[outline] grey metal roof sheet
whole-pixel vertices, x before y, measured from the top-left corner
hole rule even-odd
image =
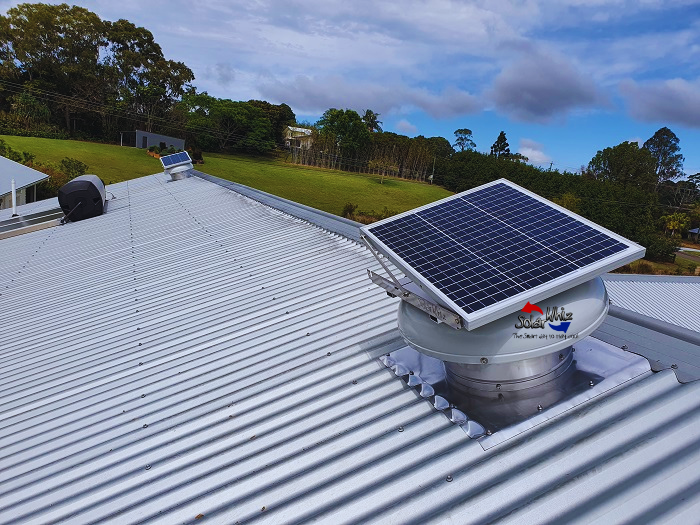
[[[604,276],[605,285],[612,303],[629,310],[695,331],[700,332],[700,277],[686,276],[640,275],[608,274]]]
[[[650,519],[694,520],[700,507],[700,381],[680,385],[671,369],[647,374],[486,451],[376,360],[376,356],[401,345],[396,328],[396,304],[367,280],[365,269],[379,266],[359,244],[196,177],[168,184],[159,174],[110,186],[116,197],[105,216],[4,240],[0,254],[0,298],[4,322],[0,353],[0,523],[194,522],[197,517],[218,522],[424,523],[429,522],[475,523],[498,520],[517,523],[557,521],[610,523]]]
[[[34,184],[49,177],[48,175],[13,161],[4,157],[0,156],[0,196],[11,193],[11,180],[15,178],[16,189],[20,189]]]

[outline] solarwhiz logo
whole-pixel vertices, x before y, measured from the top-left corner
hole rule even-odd
[[[530,329],[544,329],[547,325],[554,330],[566,334],[572,322],[573,314],[566,312],[564,307],[560,308],[556,306],[546,308],[546,313],[538,306],[527,302],[521,311],[531,315],[528,317],[520,314],[514,328],[519,329],[523,328]],[[533,312],[538,312],[542,317],[534,317]]]

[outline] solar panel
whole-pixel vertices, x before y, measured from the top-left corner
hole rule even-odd
[[[187,152],[183,151],[169,155],[160,157],[162,164],[165,168],[171,167],[178,164],[182,164],[192,162]]]
[[[405,213],[363,227],[362,231],[372,244],[441,304],[459,313],[468,329],[472,329],[517,310],[527,301],[540,300],[565,290],[644,255],[644,248],[532,193],[504,179],[496,181]]]

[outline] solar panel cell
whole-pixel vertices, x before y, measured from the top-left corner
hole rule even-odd
[[[191,162],[188,152],[180,152],[162,157],[160,159],[164,168],[171,167],[175,165]]]
[[[565,276],[579,275],[591,271],[590,279],[602,271],[587,267],[616,254],[634,260],[643,254],[643,248],[568,213],[506,181],[500,181],[363,228],[364,233],[384,252],[409,274],[425,281],[429,288],[447,301],[447,306],[456,306],[467,316],[506,299],[524,295]]]

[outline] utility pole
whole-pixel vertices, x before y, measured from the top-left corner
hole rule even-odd
[[[434,176],[435,164],[435,157],[434,155],[434,160],[433,164],[432,173],[430,177],[429,176],[430,183],[432,186]]]

